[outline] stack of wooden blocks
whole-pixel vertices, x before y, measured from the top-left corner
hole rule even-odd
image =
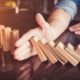
[[[16,29],[12,30],[11,31],[11,27],[5,27],[4,25],[0,25],[0,48],[3,49],[4,53],[5,52],[11,51],[12,54],[15,48],[14,43],[15,45],[15,43],[19,38],[19,30]]]
[[[41,41],[38,37],[34,37],[30,40],[33,46],[33,47],[37,53],[37,54],[39,57],[42,63],[43,62],[44,62],[48,60],[53,64],[57,63],[59,61],[62,65],[66,65],[68,62],[74,66],[77,66],[79,64],[80,60],[80,45],[77,46],[77,49],[75,49],[73,45],[69,43],[68,43],[66,47],[62,42],[59,42],[56,46],[55,42],[52,41],[48,42],[44,39],[41,39]]]

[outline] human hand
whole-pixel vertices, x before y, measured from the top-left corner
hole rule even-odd
[[[70,27],[69,29],[70,31],[76,33],[74,34],[80,35],[80,23],[79,23],[75,25]]]
[[[53,40],[53,35],[54,37],[53,31],[54,33],[53,29],[50,24],[46,21],[45,20],[42,15],[38,13],[36,16],[36,20],[39,25],[39,27],[35,28],[30,30],[21,37],[15,44],[15,45],[17,48],[14,52],[14,58],[18,60],[24,60],[30,58],[32,56],[36,55],[36,53],[31,46],[30,41],[31,38],[35,36],[39,37],[40,39],[43,38],[47,39],[48,41]]]

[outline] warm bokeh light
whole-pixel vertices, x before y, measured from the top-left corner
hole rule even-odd
[[[14,1],[6,1],[4,4],[4,6],[14,8],[16,7],[16,2]]]

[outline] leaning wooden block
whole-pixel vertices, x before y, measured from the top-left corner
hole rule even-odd
[[[50,61],[50,62],[54,63],[53,64],[57,62],[57,60],[53,54],[47,49],[46,45],[47,41],[44,39],[40,40],[39,39],[38,44],[39,46],[48,58]]]
[[[69,43],[65,49],[68,53],[78,61],[80,62],[80,57],[72,47],[74,47]]]
[[[32,39],[30,40],[33,46],[33,47],[37,53],[42,63],[43,62],[47,61],[47,58],[43,51],[42,51],[37,43],[39,41],[38,37],[32,37],[34,38],[30,38]]]
[[[63,65],[67,64],[68,61],[67,61],[65,57],[61,54],[60,53],[54,46],[55,46],[54,42],[50,41],[52,42],[48,42],[50,43],[46,46],[50,49],[50,52],[51,50],[53,54],[61,63]]]
[[[15,49],[15,43],[19,38],[19,30],[15,29],[11,31],[10,34],[10,39],[11,49],[11,53],[13,53]]]
[[[8,52],[6,51],[10,51],[11,47],[10,42],[10,36],[11,28],[9,27],[7,27],[2,30],[3,40],[3,51]]]
[[[77,47],[76,51],[80,56],[80,43]]]
[[[4,25],[0,25],[0,48],[2,48],[3,44],[3,40],[2,37],[3,39],[2,32],[2,28],[3,30],[5,26]]]
[[[61,54],[74,66],[77,66],[79,63],[76,59],[71,56],[68,52],[64,50],[65,47],[63,43],[61,42],[59,42],[57,46],[56,47],[56,48],[60,53]]]

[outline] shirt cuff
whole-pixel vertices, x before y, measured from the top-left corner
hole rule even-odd
[[[71,15],[71,19],[72,21],[77,13],[77,7],[76,3],[71,0],[64,0],[62,1],[55,6],[55,8],[59,8],[62,9]]]

